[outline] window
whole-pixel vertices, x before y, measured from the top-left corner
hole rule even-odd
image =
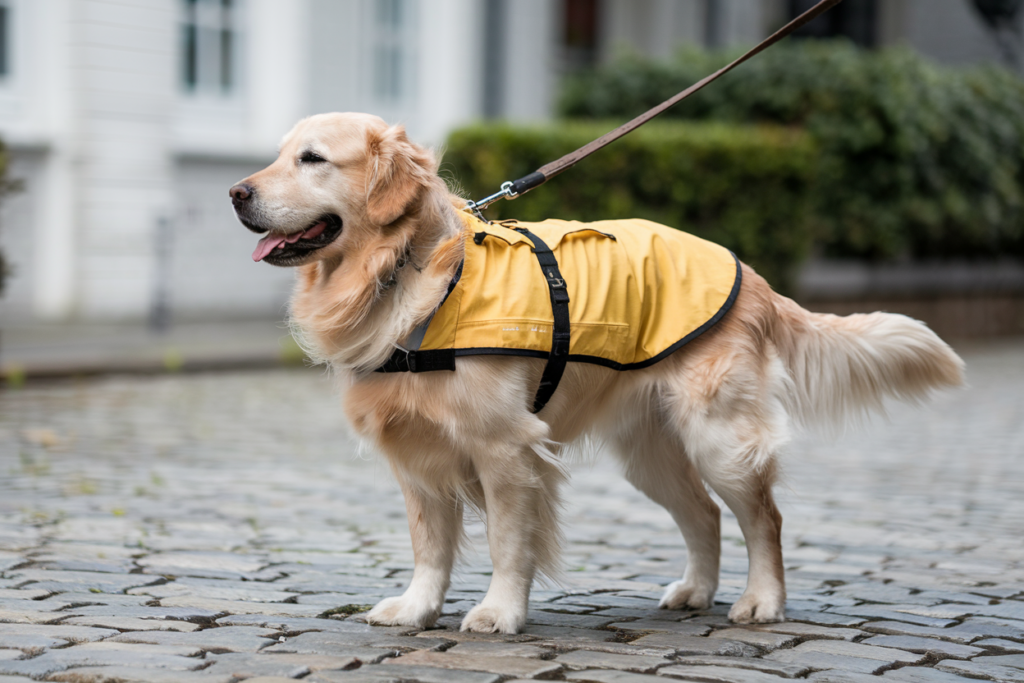
[[[0,77],[4,77],[10,74],[11,49],[10,20],[10,7],[6,4],[0,3]]]
[[[793,35],[798,37],[819,38],[845,37],[862,46],[871,47],[877,43],[877,0],[846,0],[819,17],[797,30]],[[790,0],[790,16],[795,17],[814,6],[817,0]]]
[[[499,118],[505,110],[504,89],[506,78],[506,39],[508,8],[505,0],[485,0],[484,15],[482,74],[483,95],[482,102],[482,112],[485,118]]]
[[[375,38],[372,69],[373,93],[376,99],[382,103],[397,104],[409,98],[412,87],[410,69],[410,57],[413,53],[414,35],[413,0],[374,0],[373,22]]]
[[[235,63],[236,35],[232,20],[237,0],[181,0],[182,6],[181,38],[182,42],[182,83],[186,91],[195,92],[228,94],[235,88]]]
[[[1021,66],[1021,59],[1024,27],[1020,24],[1020,16],[1024,7],[1024,0],[973,0],[973,5],[990,30],[1007,68],[1016,69]]]
[[[564,0],[563,33],[564,58],[566,67],[571,70],[593,66],[596,61],[598,38],[598,16],[599,10],[597,0]]]

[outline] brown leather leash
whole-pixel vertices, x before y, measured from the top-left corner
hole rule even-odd
[[[500,199],[513,199],[537,187],[570,168],[583,159],[621,137],[629,133],[689,96],[697,92],[717,79],[786,37],[791,33],[841,2],[843,0],[821,0],[818,4],[797,17],[739,58],[658,105],[582,147],[562,157],[515,181],[505,181],[498,192],[476,202],[469,201],[465,209],[474,212],[483,220],[480,210]]]

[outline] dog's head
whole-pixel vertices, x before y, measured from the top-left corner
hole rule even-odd
[[[336,113],[312,116],[299,122],[282,140],[278,159],[271,165],[231,187],[230,194],[237,217],[251,231],[265,235],[257,245],[252,258],[279,266],[297,266],[325,259],[342,260],[347,252],[373,239],[409,212],[436,176],[436,162],[431,152],[410,142],[401,126],[388,126],[382,119],[368,114]]]

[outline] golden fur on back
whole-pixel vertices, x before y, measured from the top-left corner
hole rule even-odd
[[[529,411],[545,363],[541,360],[506,356],[459,357],[456,372],[374,373],[406,335],[438,306],[464,251],[458,211],[464,201],[448,194],[432,153],[408,141],[402,129],[363,114],[330,114],[303,120],[284,138],[279,160],[241,183],[253,196],[235,203],[240,217],[279,234],[293,234],[324,212],[341,217],[342,233],[301,265],[291,307],[291,324],[311,355],[335,369],[344,392],[344,410],[356,432],[384,453],[405,494],[416,565],[406,594],[384,600],[367,615],[371,623],[427,627],[439,616],[460,540],[463,509],[468,504],[485,514],[494,572],[487,596],[464,617],[463,630],[517,632],[525,621],[530,584],[537,573],[558,574],[559,536],[559,489],[567,475],[563,448],[584,436],[599,437],[614,448],[628,480],[671,513],[684,537],[690,555],[683,578],[667,587],[661,606],[674,609],[707,608],[717,588],[720,545],[719,511],[704,486],[712,488],[735,513],[746,538],[750,561],[749,586],[728,614],[736,622],[769,622],[783,619],[785,592],[780,540],[781,518],[771,496],[778,454],[794,425],[841,424],[867,411],[881,409],[886,398],[918,400],[934,389],[961,384],[964,365],[951,349],[920,322],[885,312],[841,317],[810,313],[776,292],[746,265],[737,303],[716,326],[663,361],[643,370],[617,372],[600,366],[570,363],[552,401],[536,416]],[[311,149],[329,165],[302,162]]]

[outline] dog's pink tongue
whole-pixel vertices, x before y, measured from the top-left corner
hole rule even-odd
[[[276,247],[285,242],[286,236],[270,234],[259,240],[257,246],[252,255],[252,259],[256,262],[260,261],[273,251]]]
[[[320,222],[307,230],[287,235],[279,235],[269,234],[260,240],[252,255],[254,261],[259,262],[269,254],[276,248],[286,243],[293,244],[301,239],[308,239],[313,238],[321,234],[326,228],[326,222]]]

